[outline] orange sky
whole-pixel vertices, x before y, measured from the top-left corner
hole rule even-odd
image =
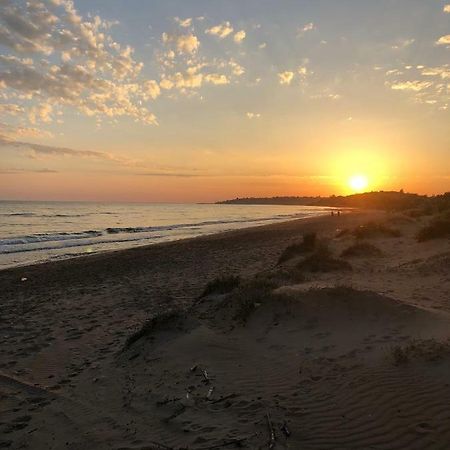
[[[450,191],[450,14],[444,3],[413,0],[366,2],[351,0],[344,5],[337,2],[286,1],[285,8],[274,10],[271,0],[250,0],[242,10],[222,1],[144,2],[138,12],[118,1],[60,1],[31,6],[24,2],[7,2],[0,14],[0,23],[6,33],[0,47],[0,199],[151,201],[212,201],[242,196],[350,194],[349,178],[358,174],[367,179],[367,190],[397,190],[433,194]]]

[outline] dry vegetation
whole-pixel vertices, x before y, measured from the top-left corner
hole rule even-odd
[[[401,365],[406,364],[414,360],[437,361],[442,359],[446,356],[450,355],[450,341],[440,342],[434,339],[427,339],[425,340],[416,340],[404,346],[397,345],[390,350],[390,355],[395,365]]]
[[[420,229],[417,235],[417,241],[422,242],[434,239],[450,237],[450,217],[439,216],[431,220],[429,224],[424,227]]]
[[[361,239],[367,239],[379,237],[400,237],[401,233],[398,229],[392,228],[382,223],[376,222],[369,222],[354,229],[352,233],[356,238]]]
[[[298,263],[297,268],[302,271],[313,272],[326,272],[352,270],[351,264],[346,261],[333,257],[329,247],[325,245],[320,245],[314,253],[307,257],[305,259]]]
[[[317,244],[317,235],[315,232],[303,234],[302,242],[293,244],[287,247],[282,254],[278,260],[278,264],[285,262],[297,256],[310,252],[314,250]]]

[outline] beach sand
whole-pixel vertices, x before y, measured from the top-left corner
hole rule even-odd
[[[206,449],[235,448],[264,449],[449,449],[450,440],[450,243],[445,238],[418,243],[414,235],[429,219],[378,212],[350,212],[338,217],[321,217],[240,230],[204,237],[0,271],[0,449]],[[303,234],[317,232],[314,250],[304,249],[278,265],[278,261],[286,246],[302,241]],[[240,276],[239,285],[225,294],[223,282],[202,296],[207,282],[223,276]],[[351,231],[370,221],[383,224],[383,231],[365,239],[357,239]],[[371,245],[356,247],[355,255],[341,256],[344,251],[359,241]]]

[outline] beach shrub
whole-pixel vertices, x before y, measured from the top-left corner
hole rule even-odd
[[[390,237],[401,237],[401,232],[397,229],[391,228],[381,223],[373,222],[369,222],[354,229],[352,234],[358,239],[371,238],[383,236]]]
[[[341,254],[342,257],[377,257],[382,255],[381,250],[372,244],[365,242],[360,242],[352,245],[343,251]]]
[[[431,221],[428,225],[419,230],[417,234],[417,241],[422,242],[429,240],[441,238],[450,237],[450,218],[442,217],[437,217]]]
[[[166,325],[170,322],[174,321],[178,321],[182,316],[181,311],[168,311],[154,316],[143,323],[142,326],[128,337],[125,343],[125,348],[128,348],[140,339],[151,334],[158,328],[163,325]]]
[[[317,233],[313,232],[303,234],[302,242],[289,245],[283,252],[278,261],[278,265],[295,257],[304,253],[313,251],[316,246],[317,240]]]
[[[218,277],[213,280],[208,282],[200,298],[210,295],[215,294],[226,294],[238,287],[241,281],[239,276],[235,276],[231,275],[232,276],[224,276]]]
[[[227,304],[232,305],[234,310],[233,315],[233,319],[243,324],[247,322],[249,318],[258,305],[265,302],[270,299],[274,298],[273,290],[277,287],[277,283],[273,280],[269,278],[259,276],[242,285],[232,294],[230,299],[227,300]]]
[[[333,257],[330,250],[327,246],[321,245],[314,253],[306,258],[302,261],[298,263],[297,268],[304,271],[315,272],[326,272],[337,271],[352,270],[352,266],[346,261],[339,259]]]

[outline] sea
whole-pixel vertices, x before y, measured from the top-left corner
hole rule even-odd
[[[302,206],[268,205],[190,204],[59,202],[30,202],[0,201],[0,269],[49,261],[77,257],[85,255],[206,235],[242,228],[329,214],[330,208]]]

